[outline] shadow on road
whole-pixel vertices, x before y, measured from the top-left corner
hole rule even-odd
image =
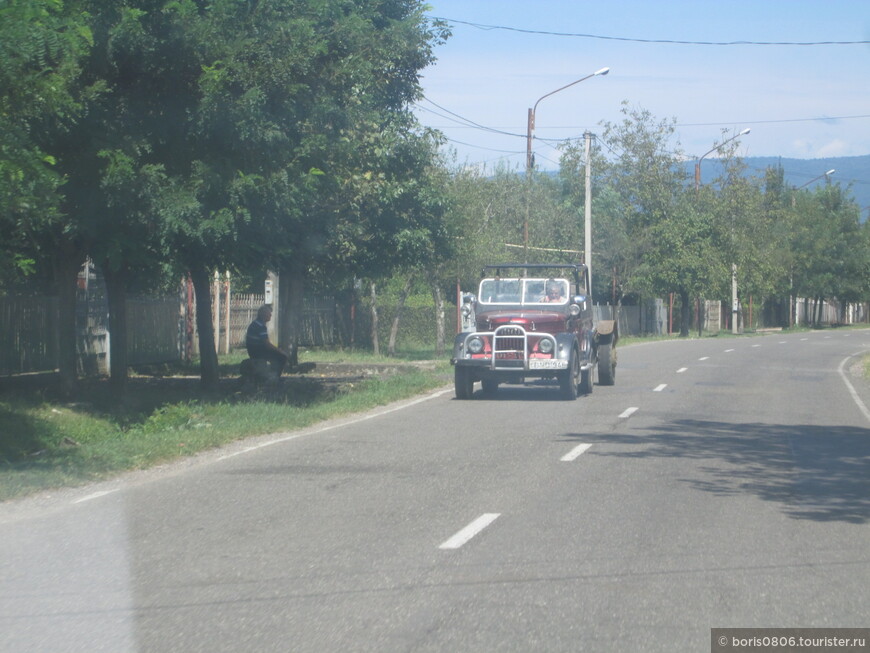
[[[594,455],[633,458],[687,458],[704,463],[698,468],[704,479],[690,478],[682,480],[697,490],[723,495],[754,494],[763,500],[781,503],[784,512],[795,519],[864,523],[870,521],[870,429],[841,426],[815,426],[749,423],[733,423],[699,420],[674,420],[659,427],[642,430],[639,435],[617,434],[566,434],[568,438],[604,444],[637,445],[633,450],[613,451],[597,450]]]

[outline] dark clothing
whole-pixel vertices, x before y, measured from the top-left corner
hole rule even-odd
[[[266,354],[270,353],[270,349],[267,346],[269,342],[267,325],[259,320],[254,320],[249,326],[246,333],[246,348],[250,358],[267,358]]]
[[[268,330],[267,325],[259,320],[254,320],[249,326],[246,333],[246,347],[248,354],[251,359],[263,359],[269,361],[273,371],[280,377],[288,360],[287,356],[281,352],[269,346]]]

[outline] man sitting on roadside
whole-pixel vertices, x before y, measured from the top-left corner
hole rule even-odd
[[[255,360],[259,359],[268,361],[272,371],[279,378],[290,358],[287,354],[269,341],[267,324],[272,318],[272,307],[266,303],[258,309],[256,319],[249,325],[246,335],[246,346],[249,357]]]

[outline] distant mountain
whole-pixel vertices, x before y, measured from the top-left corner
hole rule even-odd
[[[862,209],[862,219],[866,221],[870,207],[870,155],[863,156],[804,159],[769,157],[748,157],[743,160],[747,166],[747,174],[754,176],[762,176],[767,168],[779,166],[783,167],[786,183],[797,188],[809,183],[806,188],[811,189],[825,182],[824,178],[815,179],[832,169],[836,171],[830,177],[830,182],[850,189],[851,194]],[[717,159],[704,159],[701,168],[701,183],[710,183],[721,171]],[[694,175],[694,161],[687,161],[686,167],[691,179]]]

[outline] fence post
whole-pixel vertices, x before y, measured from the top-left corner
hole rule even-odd
[[[220,349],[220,308],[221,300],[219,271],[214,272],[213,290],[212,294],[214,298],[213,313],[213,325],[215,348],[215,354],[219,353]]]
[[[230,351],[231,325],[230,318],[231,304],[230,300],[231,296],[231,274],[228,269],[226,272],[226,281],[225,288],[226,292],[225,297],[225,344],[224,353],[229,355]]]

